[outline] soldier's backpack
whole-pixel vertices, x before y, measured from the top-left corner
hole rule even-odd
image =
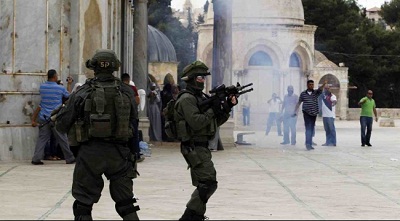
[[[130,124],[130,120],[131,106],[132,99],[128,94],[121,91],[121,81],[117,78],[113,81],[94,81],[91,85],[92,91],[85,100],[84,107],[84,122],[87,127],[87,138],[99,138],[116,141],[128,141],[129,138],[133,136],[133,131]]]
[[[175,105],[178,98],[179,99],[181,95],[185,93],[189,93],[192,94],[192,93],[186,90],[182,90],[178,95],[176,99],[174,99],[174,98],[169,101],[166,106],[163,110],[163,114],[165,119],[165,122],[164,129],[167,136],[172,139],[179,139],[177,132],[177,123],[174,118],[175,109]]]

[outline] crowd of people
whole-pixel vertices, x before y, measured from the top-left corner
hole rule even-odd
[[[39,90],[41,98],[41,102],[35,111],[32,117],[32,127],[39,127],[39,135],[35,149],[35,153],[32,159],[32,164],[37,165],[41,165],[44,163],[40,160],[66,160],[68,164],[73,164],[78,154],[79,144],[76,140],[75,130],[65,134],[61,134],[54,128],[54,124],[50,119],[51,113],[67,101],[71,93],[75,92],[84,84],[77,82],[72,89],[73,79],[70,77],[67,78],[67,87],[65,88],[63,82],[59,79],[56,71],[52,69],[47,73],[48,80],[42,84]],[[150,122],[149,135],[150,141],[163,141],[172,142],[177,140],[169,138],[164,131],[164,121],[163,110],[169,101],[177,98],[180,88],[177,84],[166,83],[161,91],[156,83],[151,82],[146,98],[147,102],[147,115]],[[135,102],[140,105],[140,98],[138,90],[128,73],[121,74],[121,81],[131,87],[135,95]],[[139,136],[135,136],[129,141],[135,143],[136,152],[140,154],[138,162],[142,161],[145,157],[140,151],[139,144]],[[136,119],[132,126],[135,129],[134,134],[139,134],[139,119]],[[71,156],[71,151],[74,157]]]
[[[272,127],[275,126],[277,131],[277,136],[283,136],[283,141],[279,144],[286,145],[296,145],[296,127],[300,105],[302,105],[302,114],[304,119],[305,133],[305,145],[307,150],[313,150],[317,144],[312,140],[315,135],[315,123],[318,116],[322,117],[323,127],[325,131],[325,142],[320,146],[337,146],[337,141],[336,130],[335,126],[337,97],[331,91],[330,85],[325,81],[319,88],[314,90],[314,80],[307,80],[307,89],[301,92],[300,96],[294,94],[294,89],[292,85],[287,86],[287,93],[282,101],[276,93],[272,93],[272,97],[266,102],[269,106],[269,112],[266,125],[265,135],[269,135]],[[373,93],[371,90],[368,90],[367,95],[360,100],[358,104],[361,108],[360,118],[361,134],[361,146],[373,146],[370,142],[373,120],[378,121],[375,102],[372,97]],[[243,120],[243,126],[250,126],[250,103],[246,96],[241,101]],[[282,122],[283,124],[283,134],[282,131]]]
[[[167,106],[168,102],[172,100],[176,100],[178,95],[180,91],[180,86],[176,84],[166,82],[163,86],[162,91],[156,82],[151,82],[149,90],[146,95],[148,103],[147,108],[147,115],[149,119],[150,124],[149,133],[149,141],[161,141],[172,142],[177,141],[167,136],[164,129],[165,121],[165,117],[163,111]]]
[[[92,220],[93,205],[99,201],[104,184],[103,175],[110,180],[110,194],[115,203],[116,212],[125,220],[139,220],[137,213],[139,206],[135,206],[136,200],[133,191],[133,180],[138,175],[137,162],[143,160],[140,155],[139,116],[138,111],[141,100],[138,90],[126,72],[119,79],[111,74],[119,69],[119,61],[114,51],[103,49],[97,51],[91,60],[87,61],[86,66],[95,71],[95,78],[87,80],[85,84],[77,84],[71,89],[73,81],[69,76],[66,89],[59,80],[57,72],[52,69],[47,72],[48,80],[40,86],[41,101],[32,117],[32,127],[39,127],[39,135],[31,164],[36,165],[43,165],[42,159],[55,160],[64,159],[67,164],[75,164],[72,187],[72,194],[75,200],[72,206],[75,220]],[[208,97],[203,93],[206,76],[210,74],[206,65],[200,61],[196,61],[184,68],[182,78],[186,84],[186,90],[179,94],[179,87],[174,84],[165,84],[162,92],[155,82],[151,82],[146,97],[148,104],[147,113],[150,123],[149,136],[151,141],[173,141],[165,134],[163,124],[165,116],[163,110],[171,100],[175,100],[174,113],[177,137],[179,137],[181,153],[190,168],[192,183],[196,188],[192,193],[180,220],[204,220],[208,201],[218,187],[218,183],[211,153],[210,146],[217,146],[219,138],[219,127],[227,121],[233,108],[237,103],[237,96],[232,94],[204,109],[198,105]],[[294,87],[289,85],[283,101],[274,93],[267,103],[271,106],[267,122],[266,135],[268,135],[273,125],[277,126],[278,136],[283,136],[282,145],[296,145],[296,126],[298,111],[302,104],[307,150],[314,150],[315,122],[318,115],[321,111],[327,140],[322,146],[336,146],[335,111],[337,100],[326,82],[315,90],[313,80],[307,80],[307,89],[298,96],[294,93]],[[370,142],[373,118],[378,121],[375,102],[372,98],[373,93],[369,90],[366,97],[362,98],[358,104],[361,106],[361,146],[372,146]],[[246,94],[242,101],[243,125],[250,126],[250,103]],[[59,147],[62,153],[60,156],[55,147]],[[71,147],[77,147],[77,151],[73,152]],[[283,133],[280,125],[283,121]]]

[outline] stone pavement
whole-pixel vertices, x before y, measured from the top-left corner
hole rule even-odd
[[[232,220],[283,219],[400,219],[400,127],[384,128],[374,124],[371,142],[373,147],[360,147],[359,121],[337,121],[338,147],[317,147],[312,151],[305,151],[304,142],[304,132],[298,131],[297,146],[283,146],[279,144],[282,138],[277,136],[273,128],[269,136],[265,136],[263,131],[256,131],[256,135],[245,138],[256,144],[251,146],[225,146],[225,151],[213,152],[213,160],[218,172],[219,188],[209,201],[207,215],[211,220],[218,219]],[[73,219],[71,206],[74,200],[71,194],[71,188],[73,165],[66,165],[64,161],[46,161],[44,166],[32,166],[28,160],[24,162],[0,162],[0,219],[36,219],[40,220]],[[162,220],[178,220],[185,208],[185,204],[193,190],[189,177],[189,172],[177,146],[164,143],[152,146],[152,156],[139,164],[140,177],[135,180],[135,190],[141,210],[137,213],[141,219]],[[120,219],[114,209],[114,204],[109,194],[107,180],[100,202],[93,207],[93,218],[103,220]],[[315,142],[322,145],[325,138],[322,123],[318,120]]]

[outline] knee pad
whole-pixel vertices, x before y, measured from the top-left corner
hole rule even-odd
[[[218,186],[218,182],[216,181],[209,181],[205,182],[199,182],[199,184],[197,187],[199,194],[201,200],[205,203],[207,203],[209,198],[211,197],[216,190]]]
[[[79,201],[75,200],[73,204],[73,211],[75,218],[75,220],[92,220],[92,218],[91,213],[93,204],[91,205],[84,204]]]
[[[132,204],[136,203],[136,199],[134,198],[125,200],[117,202],[116,201],[115,207],[118,214],[123,218],[130,214],[135,213],[136,215],[136,211],[140,210],[139,206],[135,206]]]

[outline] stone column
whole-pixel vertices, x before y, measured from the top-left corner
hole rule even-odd
[[[213,55],[212,78],[212,86],[213,88],[219,85],[224,84],[229,87],[232,83],[232,15],[232,0],[213,0],[214,8],[214,19],[213,42]],[[217,150],[224,150],[222,143],[233,143],[233,135],[234,121],[230,118],[225,124],[221,126],[219,131],[217,135],[221,141],[218,146]]]
[[[132,78],[137,88],[147,90],[147,85],[148,63],[147,59],[148,37],[148,27],[147,0],[135,0],[134,19],[134,38],[133,65],[133,69]],[[140,117],[146,117],[146,106],[144,110],[140,112]]]
[[[228,86],[232,84],[231,80],[232,70],[232,0],[213,0],[214,18],[213,46],[213,56],[212,79],[212,87],[214,87],[224,83],[224,84]]]
[[[135,84],[138,89],[143,89],[147,92],[148,59],[147,61],[148,35],[148,19],[147,4],[148,0],[134,0],[134,32],[133,55],[133,69],[132,78]],[[147,104],[141,112],[139,109],[139,117],[140,119],[139,128],[142,132],[144,141],[148,141],[149,139],[148,130],[150,125],[147,116]],[[140,102],[146,102],[146,98],[145,98]]]
[[[348,88],[347,90],[348,84],[346,83],[340,85],[340,104],[339,111],[340,109],[339,117],[340,115],[340,120],[347,120],[348,102]]]

